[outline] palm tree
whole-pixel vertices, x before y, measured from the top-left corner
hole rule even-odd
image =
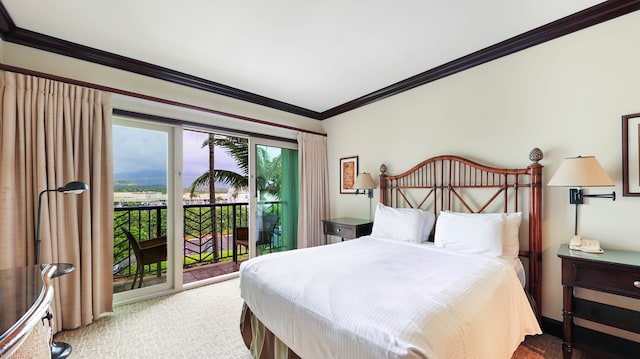
[[[248,140],[245,138],[231,137],[211,134],[202,144],[202,148],[209,146],[210,156],[210,170],[204,173],[194,180],[189,189],[193,197],[196,190],[207,188],[210,190],[210,202],[214,204],[215,200],[211,192],[214,187],[216,182],[227,184],[237,189],[247,189],[249,184],[248,181]],[[281,184],[280,182],[281,165],[280,156],[270,159],[265,147],[259,146],[256,150],[256,155],[257,167],[261,169],[261,175],[257,179],[257,190],[263,192],[270,192],[274,197],[279,197]],[[234,158],[239,170],[243,173],[220,169],[213,169],[213,178],[210,177],[211,169],[214,168],[214,160],[213,147],[220,147],[224,149],[227,154]]]
[[[260,200],[265,200],[264,196],[267,192],[272,196],[278,199],[280,198],[281,182],[280,173],[281,175],[281,163],[280,156],[276,156],[275,158],[271,159],[266,148],[262,146],[256,147],[256,157],[257,167],[260,168],[260,173],[257,177],[256,188],[260,196]]]
[[[194,180],[190,187],[190,193],[194,194],[196,189],[209,188],[210,192],[210,202],[215,203],[215,197],[212,197],[211,190],[215,188],[215,182],[223,183],[239,189],[244,189],[248,188],[248,140],[245,138],[232,137],[210,134],[208,138],[202,143],[202,148],[209,146],[210,158],[210,169]],[[243,173],[238,173],[232,171],[214,168],[214,159],[213,150],[216,146],[224,149],[227,154],[234,158],[239,170]],[[213,167],[213,179],[210,174]]]

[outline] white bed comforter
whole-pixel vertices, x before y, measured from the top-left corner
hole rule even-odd
[[[430,246],[365,237],[336,244],[267,255],[244,262],[240,269],[241,296],[254,314],[277,336],[303,359],[353,358],[474,358],[509,359],[525,335],[542,333],[512,265],[497,259],[474,255],[455,253]]]

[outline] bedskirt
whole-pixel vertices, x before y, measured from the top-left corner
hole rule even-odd
[[[240,329],[243,340],[245,344],[255,359],[302,359],[290,349],[277,337],[253,314],[248,306],[244,303],[242,309],[240,321]]]

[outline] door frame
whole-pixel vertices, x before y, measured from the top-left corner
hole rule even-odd
[[[182,125],[174,125],[125,117],[113,116],[112,125],[162,132],[167,133],[167,219],[167,270],[165,283],[125,291],[113,294],[113,302],[115,306],[134,302],[174,292],[182,287],[182,275],[181,244],[183,228],[182,195],[182,129]]]

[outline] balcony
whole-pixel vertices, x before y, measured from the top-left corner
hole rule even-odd
[[[237,243],[238,228],[248,228],[248,203],[237,203],[217,204],[183,205],[184,229],[182,239],[183,284],[237,271],[240,262],[248,258],[247,248]],[[167,205],[148,206],[124,207],[114,207],[114,242],[113,267],[114,293],[130,289],[137,267],[134,251],[121,228],[123,227],[130,231],[138,241],[142,241],[167,235]],[[155,283],[163,283],[165,279],[167,262],[162,262],[159,269],[156,264],[145,265],[143,271],[145,286]],[[281,218],[281,202],[273,201],[260,204],[261,213],[275,213]],[[271,246],[262,250],[277,251],[280,247],[281,227],[278,222],[273,232]]]

